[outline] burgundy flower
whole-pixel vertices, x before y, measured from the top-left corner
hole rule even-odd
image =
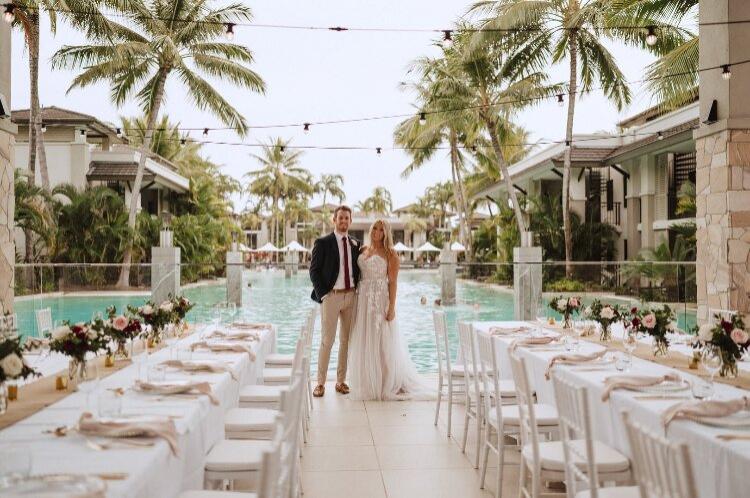
[[[732,323],[725,320],[722,320],[721,325],[724,330],[727,334],[730,334],[734,328],[733,324]]]
[[[632,323],[634,327],[639,327],[640,323],[641,323],[639,318],[638,317],[634,317],[632,320]]]
[[[633,309],[632,307],[630,311],[631,313],[632,314],[636,314],[638,310],[637,307],[633,307]]]

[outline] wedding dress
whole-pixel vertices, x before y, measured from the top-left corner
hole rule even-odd
[[[368,257],[363,254],[357,260],[361,273],[355,319],[350,338],[348,363],[349,367],[349,382],[351,389],[351,398],[357,400],[385,400],[434,399],[436,395],[435,389],[428,386],[424,378],[419,375],[410,357],[406,344],[398,330],[396,320],[387,321],[386,316],[389,305],[389,297],[387,263],[385,259],[375,254]]]

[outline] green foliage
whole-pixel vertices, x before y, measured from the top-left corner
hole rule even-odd
[[[379,186],[374,188],[373,193],[367,198],[357,203],[356,207],[364,212],[385,215],[389,214],[394,209],[390,192],[385,187]]]
[[[549,292],[583,292],[587,290],[587,285],[583,282],[574,279],[562,278],[549,283],[545,286],[545,290]]]

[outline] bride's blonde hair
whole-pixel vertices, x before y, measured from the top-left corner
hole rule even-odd
[[[370,246],[373,247],[373,240],[372,235],[374,230],[376,226],[380,225],[384,233],[383,244],[388,262],[395,252],[393,248],[394,245],[392,231],[389,223],[386,219],[379,218],[374,221],[369,230]]]

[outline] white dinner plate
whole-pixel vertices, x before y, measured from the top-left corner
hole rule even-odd
[[[742,411],[725,417],[703,417],[695,420],[702,424],[716,427],[735,428],[750,428],[750,412],[746,411]]]
[[[689,389],[690,385],[688,381],[684,380],[678,381],[671,381],[663,382],[657,385],[644,387],[634,388],[634,390],[645,392],[661,394],[664,393],[669,393],[683,391]]]

